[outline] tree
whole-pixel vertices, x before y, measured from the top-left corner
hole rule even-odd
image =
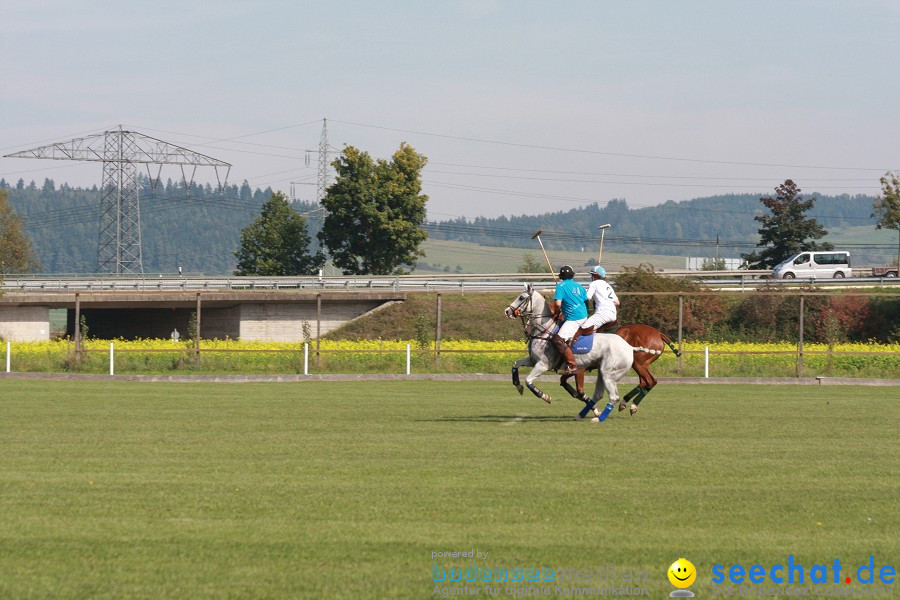
[[[724,258],[704,258],[704,259],[701,265],[701,271],[722,271],[727,269],[726,262]]]
[[[6,190],[0,188],[0,275],[12,273],[25,273],[37,271],[41,268],[31,246],[30,241],[24,230],[21,218],[17,215],[8,201]]]
[[[422,226],[426,216],[425,205],[429,196],[421,194],[421,172],[428,160],[404,142],[389,162],[381,159],[374,161],[369,154],[351,146],[346,147],[341,156],[332,163],[337,172],[336,182],[328,188],[322,203],[327,212],[318,238],[328,250],[335,265],[346,274],[398,274],[406,272],[404,267],[413,268],[418,258],[426,256],[419,246],[428,237]]]
[[[802,251],[831,250],[834,245],[826,242],[820,244],[814,241],[827,235],[827,231],[814,219],[806,219],[804,214],[814,206],[815,199],[802,200],[800,190],[792,180],[788,179],[776,188],[776,197],[761,197],[760,201],[771,213],[753,217],[763,225],[758,231],[761,237],[757,247],[764,247],[762,251],[741,255],[751,269],[764,269],[773,267],[793,254]]]
[[[324,266],[325,255],[320,251],[310,255],[308,248],[312,238],[306,230],[307,220],[293,210],[284,193],[272,193],[270,198],[262,204],[260,217],[241,231],[241,246],[238,252],[234,253],[238,260],[235,275],[257,275],[272,276],[313,275]]]
[[[888,172],[880,180],[882,187],[882,195],[876,197],[873,204],[873,212],[871,216],[880,218],[876,224],[876,229],[886,228],[898,230],[898,252],[897,265],[900,270],[900,179],[896,173]]]
[[[546,263],[541,262],[530,252],[526,252],[523,256],[523,261],[519,266],[517,272],[520,273],[550,273],[549,268]]]

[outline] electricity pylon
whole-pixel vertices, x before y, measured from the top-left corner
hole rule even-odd
[[[328,177],[328,160],[327,156],[328,152],[327,125],[327,121],[323,117],[323,126],[320,141],[318,155],[318,169],[317,192],[317,202],[321,204],[325,197]]]
[[[310,166],[310,155],[317,152],[317,183],[316,200],[320,205],[325,197],[329,179],[329,164],[330,166],[329,154],[335,154],[340,152],[335,148],[329,146],[327,130],[327,119],[323,118],[323,125],[320,137],[320,142],[317,150],[306,150],[305,163],[306,168]],[[293,184],[297,182],[290,182]]]
[[[98,273],[143,274],[139,198],[138,192],[137,165],[145,164],[151,180],[158,179],[163,165],[180,165],[185,188],[190,189],[197,166],[212,166],[215,170],[220,189],[224,189],[231,164],[137,132],[124,130],[120,127],[115,130],[9,154],[5,157],[103,162],[98,249]],[[191,181],[186,180],[185,166],[192,166]],[[157,175],[154,179],[150,173],[150,165],[158,165]],[[219,178],[219,167],[227,168],[224,179]]]

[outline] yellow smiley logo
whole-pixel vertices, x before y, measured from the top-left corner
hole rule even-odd
[[[678,588],[687,588],[695,581],[697,572],[693,564],[685,558],[680,558],[669,567],[667,574],[672,585]]]

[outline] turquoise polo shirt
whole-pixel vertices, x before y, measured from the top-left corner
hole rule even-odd
[[[562,300],[562,311],[566,320],[582,320],[588,317],[588,312],[585,303],[587,298],[585,289],[573,279],[560,281],[557,285],[554,300]]]

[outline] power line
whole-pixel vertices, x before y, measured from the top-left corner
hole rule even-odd
[[[185,135],[191,137],[199,137],[197,138],[212,140],[210,143],[224,142],[271,133],[288,129],[297,128],[314,124],[318,124],[321,120],[317,119],[315,120],[299,124],[285,126],[226,138],[218,138],[193,134],[189,134],[160,130],[155,130],[148,128],[143,128],[149,131],[155,131],[175,135]]]
[[[845,167],[746,162],[648,155],[580,149],[493,140],[395,128],[346,121],[334,120],[332,122],[361,127],[449,139],[515,147],[584,154],[667,161],[672,161],[739,166],[777,167],[786,168],[798,168],[847,171],[874,171],[883,173],[891,168]]]
[[[586,183],[608,185],[635,185],[669,187],[681,187],[724,188],[759,189],[758,185],[748,185],[693,183],[652,182],[630,181],[609,181],[589,179],[555,178],[545,177],[503,175],[480,173],[471,173],[448,171],[439,171],[433,170],[429,173],[452,175],[460,175],[468,177],[487,177],[501,179],[508,179],[534,181],[544,181],[556,183]],[[817,186],[817,189],[881,189],[880,186]],[[642,176],[638,177],[670,178],[667,176]],[[744,178],[733,178],[734,181],[742,181]],[[721,178],[704,178],[708,179],[723,179]],[[681,180],[689,177],[680,177]],[[863,181],[872,181],[868,179]]]
[[[438,174],[463,175],[469,177],[491,177],[495,178],[540,181],[559,183],[585,183],[605,185],[629,185],[663,187],[690,187],[723,189],[749,189],[761,191],[758,185],[713,184],[703,183],[682,183],[660,182],[584,180],[517,176],[509,176],[486,174],[465,173],[436,171],[430,172]],[[881,189],[880,186],[816,186],[820,189],[855,190],[866,189]]]
[[[426,171],[432,165],[493,170],[510,171],[534,173],[548,173],[568,175],[584,175],[651,178],[680,179],[720,180],[727,181],[733,180],[738,181],[761,181],[770,182],[779,178],[768,177],[762,178],[738,177],[720,177],[677,175],[658,175],[638,174],[610,173],[587,171],[573,171],[542,169],[463,164],[457,163],[446,163],[429,161],[425,168]],[[858,178],[814,178],[804,177],[803,181],[872,181],[872,177]]]

